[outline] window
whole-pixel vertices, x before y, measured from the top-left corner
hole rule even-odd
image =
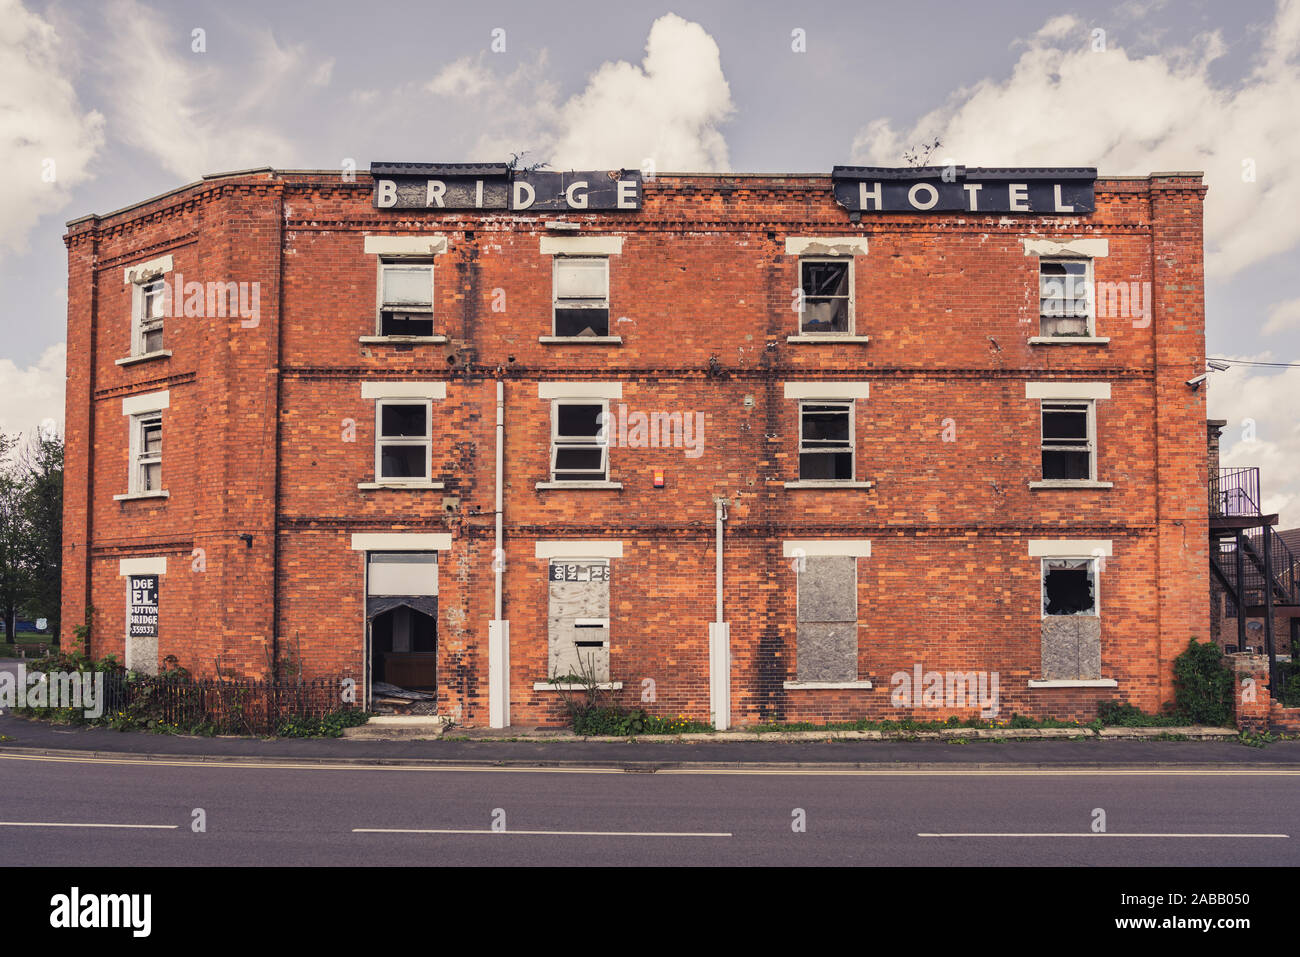
[[[1039,267],[1040,307],[1040,335],[1044,337],[1089,337],[1094,335],[1094,303],[1091,259],[1041,259]]]
[[[604,257],[583,257],[555,256],[553,262],[553,315],[554,335],[558,337],[605,337],[609,335],[609,304],[608,259]]]
[[[797,566],[797,677],[799,681],[853,681],[857,679],[858,663],[857,617],[857,577],[855,557],[836,555],[809,555],[799,559]]]
[[[1098,616],[1096,585],[1097,560],[1090,558],[1049,558],[1042,561],[1042,613],[1044,617],[1065,616]]]
[[[378,482],[427,482],[430,477],[431,451],[431,403],[427,400],[388,399],[377,402],[376,472]]]
[[[387,337],[433,337],[433,263],[397,260],[380,262],[380,312],[379,335]]]
[[[607,419],[607,404],[603,402],[555,401],[552,407],[552,435],[551,468],[552,482],[602,482],[608,480],[608,445],[603,426]]]
[[[799,259],[802,310],[800,314],[800,333],[814,335],[852,335],[854,325],[853,262],[851,258]]]
[[[1042,471],[1044,480],[1090,481],[1095,478],[1094,435],[1094,403],[1090,401],[1061,402],[1043,401],[1041,407],[1042,429]]]
[[[136,307],[133,324],[134,328],[132,348],[132,355],[146,355],[162,351],[163,347],[163,324],[167,306],[166,280],[160,278],[137,284],[135,303]]]
[[[854,402],[834,402],[800,401],[799,479],[806,480],[851,481],[854,477]]]
[[[161,413],[155,412],[132,417],[132,465],[129,489],[131,494],[138,494],[161,491],[162,429]]]
[[[591,680],[606,682],[610,680],[609,610],[610,564],[606,559],[553,559],[549,564],[548,607],[548,680]]]

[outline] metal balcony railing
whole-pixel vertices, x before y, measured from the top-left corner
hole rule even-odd
[[[1218,469],[1218,475],[1210,475],[1209,492],[1209,517],[1247,517],[1260,515],[1260,480],[1258,467]]]

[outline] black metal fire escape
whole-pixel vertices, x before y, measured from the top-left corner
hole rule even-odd
[[[1260,513],[1259,468],[1229,468],[1210,476],[1209,524],[1211,572],[1230,600],[1237,622],[1237,644],[1228,649],[1244,651],[1248,649],[1247,618],[1263,618],[1264,646],[1261,650],[1269,656],[1270,686],[1277,696],[1282,692],[1277,664],[1278,638],[1274,633],[1274,611],[1279,608],[1300,606],[1300,570],[1296,557],[1274,529],[1279,516]],[[1286,653],[1291,653],[1291,636],[1287,636]]]

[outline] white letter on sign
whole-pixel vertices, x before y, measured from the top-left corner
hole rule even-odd
[[[389,180],[379,180],[377,183],[377,194],[376,203],[378,207],[391,207],[395,205],[397,200],[397,189],[395,181]]]
[[[1027,195],[1027,184],[1009,184],[1008,189],[1010,211],[1019,211],[1030,212]]]
[[[565,193],[566,202],[570,208],[575,208],[580,209],[587,208],[588,203],[587,196],[585,191],[588,187],[588,183],[584,181],[579,181],[571,184],[566,188]],[[580,188],[584,191],[581,196],[575,196],[574,191]]]
[[[436,180],[427,180],[426,203],[426,207],[435,205],[439,207],[444,207],[443,199],[446,189],[446,183]]]
[[[617,207],[620,209],[634,209],[636,200],[636,181],[632,180],[619,180],[617,187]]]
[[[1054,188],[1055,212],[1062,213],[1075,212],[1073,205],[1067,205],[1063,203],[1060,184],[1056,184]]]
[[[938,191],[932,185],[925,183],[916,183],[909,189],[908,196],[909,203],[916,209],[921,210],[928,210],[932,208],[937,204],[939,197]],[[928,202],[924,202],[918,201],[917,194],[919,190],[927,190],[929,194]]]
[[[873,209],[880,210],[882,203],[882,186],[878,181],[870,192],[864,182],[859,182],[859,208],[866,211],[868,200],[872,200],[874,204]]]
[[[516,210],[523,210],[531,207],[535,199],[535,190],[528,182],[518,181],[514,185],[514,199],[513,208]]]

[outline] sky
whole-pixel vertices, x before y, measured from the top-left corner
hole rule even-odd
[[[0,401],[0,431],[11,433],[62,425],[66,327],[65,221],[126,206],[215,172],[253,167],[366,169],[372,161],[499,162],[516,153],[556,168],[654,167],[665,171],[828,172],[834,164],[903,165],[905,149],[938,137],[934,162],[994,166],[1096,166],[1103,176],[1200,169],[1206,172],[1207,355],[1234,360],[1208,382],[1211,416],[1226,419],[1223,466],[1261,466],[1265,511],[1280,511],[1283,526],[1300,526],[1300,292],[1294,281],[1300,238],[1300,0],[1124,0],[1114,3],[992,0],[979,3],[683,2],[668,4],[433,2],[188,2],[0,0]]]

